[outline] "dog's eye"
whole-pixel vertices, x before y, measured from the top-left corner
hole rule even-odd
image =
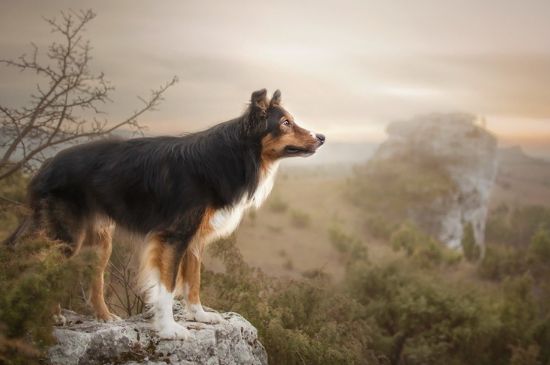
[[[289,127],[291,126],[291,122],[288,120],[284,120],[282,124],[283,125]]]

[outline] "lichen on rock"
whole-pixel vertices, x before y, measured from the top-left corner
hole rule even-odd
[[[54,333],[58,343],[47,351],[50,364],[146,364],[150,365],[171,364],[228,364],[267,364],[267,353],[258,339],[257,330],[247,321],[237,313],[221,313],[224,321],[217,324],[208,324],[188,321],[182,306],[178,304],[174,307],[174,315],[177,321],[189,329],[192,335],[188,340],[161,340],[151,328],[150,319],[146,314],[139,315],[120,321],[105,323],[99,322],[90,317],[64,310],[63,314],[67,320],[67,325],[55,328]]]

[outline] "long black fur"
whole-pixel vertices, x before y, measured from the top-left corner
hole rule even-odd
[[[258,185],[261,161],[261,138],[274,131],[281,116],[276,108],[268,114],[264,89],[252,94],[251,105],[241,117],[217,125],[204,131],[179,137],[156,137],[125,140],[109,139],[79,145],[62,151],[44,165],[32,179],[28,188],[29,204],[33,212],[33,217],[26,219],[12,236],[6,240],[6,244],[13,244],[32,227],[40,225],[38,221],[47,220],[53,238],[69,244],[75,244],[74,232],[82,228],[85,222],[99,216],[106,216],[128,231],[144,235],[153,232],[162,236],[163,240],[176,246],[176,265],[180,259],[197,229],[207,206],[217,209],[234,204],[245,194],[252,195]]]

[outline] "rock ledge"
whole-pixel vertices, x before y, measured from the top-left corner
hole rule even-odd
[[[66,310],[62,313],[67,319],[67,324],[62,327],[56,327],[53,332],[59,343],[50,349],[48,355],[50,364],[146,364],[150,365],[177,364],[228,364],[267,364],[267,355],[257,336],[257,330],[246,320],[238,314],[230,312],[221,314],[225,321],[218,324],[204,324],[186,320],[183,308],[177,304],[173,310],[176,320],[190,330],[192,337],[187,340],[161,340],[150,327],[149,320],[146,315],[135,316],[122,321],[103,323],[97,321],[90,317]]]

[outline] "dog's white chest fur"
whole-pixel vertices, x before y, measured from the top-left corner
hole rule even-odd
[[[264,176],[262,177],[254,194],[249,200],[246,194],[238,203],[233,206],[218,210],[213,215],[210,221],[210,225],[214,232],[208,237],[207,241],[212,241],[216,239],[226,237],[233,233],[238,226],[246,210],[250,208],[250,207],[259,208],[261,205],[267,198],[273,187],[274,181],[278,167],[278,162],[275,162],[270,168]]]

